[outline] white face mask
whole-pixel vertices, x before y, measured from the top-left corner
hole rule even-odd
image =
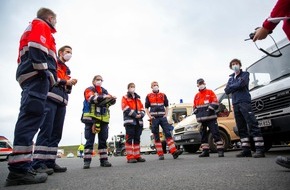
[[[135,88],[129,88],[129,92],[132,93],[136,92],[135,91]]]
[[[233,71],[234,69],[234,72],[238,72],[240,70],[240,66],[238,65],[233,65],[232,68]]]
[[[203,84],[198,86],[199,90],[201,90],[205,89],[206,86]]]
[[[101,80],[97,80],[96,82],[95,80],[95,86],[101,86],[102,85],[102,81]]]
[[[63,58],[65,61],[69,61],[71,59],[72,55],[71,53],[66,53],[63,57]]]
[[[159,88],[158,86],[154,86],[153,89],[154,92],[156,92],[160,89]]]

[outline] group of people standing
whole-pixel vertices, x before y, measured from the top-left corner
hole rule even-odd
[[[65,63],[72,57],[72,48],[66,44],[56,52],[56,44],[53,35],[56,31],[56,15],[51,9],[42,8],[37,11],[37,17],[29,25],[24,32],[20,40],[18,63],[16,77],[22,89],[20,109],[14,132],[13,152],[8,159],[9,174],[6,180],[6,186],[14,185],[42,183],[46,181],[48,176],[55,172],[65,172],[68,168],[59,166],[56,161],[58,145],[61,139],[68,98],[73,86],[77,84],[77,79],[71,78],[69,69]],[[127,163],[134,163],[147,161],[140,156],[140,138],[143,127],[143,118],[146,113],[152,123],[152,131],[159,160],[165,160],[159,135],[159,125],[162,127],[170,152],[175,160],[183,152],[176,148],[170,132],[170,126],[166,118],[169,104],[167,97],[164,93],[160,92],[158,82],[154,81],[151,84],[152,92],[147,95],[143,106],[140,96],[135,92],[135,83],[128,83],[127,92],[122,98],[122,105],[124,125],[126,132],[126,141]],[[84,95],[85,99],[82,120],[85,124],[85,133],[86,143],[84,149],[84,169],[90,168],[95,137],[98,133],[98,150],[100,157],[100,166],[109,168],[112,164],[108,161],[107,150],[108,127],[110,116],[109,106],[116,104],[116,97],[110,94],[102,85],[103,79],[100,74],[93,77],[93,85],[85,89]],[[263,138],[250,104],[251,100],[248,87],[249,83],[249,73],[241,70],[241,60],[233,59],[229,66],[234,72],[230,77],[225,89],[226,95],[231,93],[235,117],[242,144],[242,151],[236,157],[265,157]],[[197,79],[197,86],[199,91],[194,98],[193,108],[198,122],[202,123],[202,152],[198,157],[209,157],[209,147],[206,135],[208,127],[216,143],[219,157],[224,157],[223,144],[218,131],[216,111],[219,105],[215,94],[207,88],[204,79]],[[271,17],[290,16],[290,5],[288,0],[279,0],[271,13]],[[266,20],[261,28],[256,31],[253,41],[264,39],[275,28],[278,23],[272,23]],[[290,167],[290,157],[278,157],[277,163],[286,167]],[[256,150],[253,156],[250,147],[250,133],[253,138]],[[283,28],[289,39],[289,20],[285,20]],[[35,145],[33,139],[39,129],[39,131]]]

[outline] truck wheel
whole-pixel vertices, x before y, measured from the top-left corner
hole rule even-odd
[[[184,151],[190,153],[194,153],[198,151],[200,147],[200,144],[191,144],[189,145],[183,145],[183,147]]]
[[[224,151],[228,151],[227,150],[229,147],[229,142],[230,142],[229,138],[225,132],[221,130],[219,130],[219,131],[221,138],[222,141],[224,146]],[[208,138],[209,145],[211,153],[212,152],[217,152],[216,144],[215,143],[213,137],[211,133],[209,133]]]
[[[126,156],[127,154],[126,150],[125,149],[121,151],[121,156]]]

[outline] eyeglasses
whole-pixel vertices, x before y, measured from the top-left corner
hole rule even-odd
[[[94,79],[97,81],[104,81],[101,79]]]

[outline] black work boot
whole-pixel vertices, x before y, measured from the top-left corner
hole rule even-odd
[[[256,151],[253,155],[254,158],[260,158],[265,157],[264,151],[258,150],[256,150]]]
[[[174,159],[177,159],[179,155],[180,155],[184,152],[181,150],[177,150],[172,154]]]
[[[290,157],[279,156],[276,158],[276,162],[277,164],[286,168],[289,168],[290,170]]]
[[[52,168],[48,168],[44,163],[41,163],[38,168],[34,168],[37,173],[48,173],[46,174],[50,175],[54,173],[54,171]]]
[[[46,173],[38,173],[34,171],[36,170],[30,170],[25,173],[21,173],[10,171],[6,180],[6,182],[5,186],[12,186],[26,184],[33,184],[42,183],[46,181],[48,176],[48,174]]]
[[[224,150],[218,150],[218,157],[224,157]]]
[[[199,157],[209,157],[210,155],[209,154],[209,150],[203,150],[201,154],[200,153]]]
[[[111,167],[112,166],[111,163],[106,160],[102,161],[101,160],[100,166],[103,167]]]
[[[141,157],[140,157],[136,159],[138,163],[139,162],[146,162],[146,159],[145,159]]]
[[[131,159],[127,160],[127,163],[137,163],[137,160],[135,159]]]
[[[83,170],[84,169],[89,169],[90,167],[90,162],[84,162]]]
[[[55,166],[51,169],[55,170],[53,171],[57,173],[66,172],[67,171],[67,167],[62,167],[57,164],[55,164]]]
[[[238,155],[237,153],[236,157],[252,157],[251,151],[249,150],[245,150],[241,151]]]

